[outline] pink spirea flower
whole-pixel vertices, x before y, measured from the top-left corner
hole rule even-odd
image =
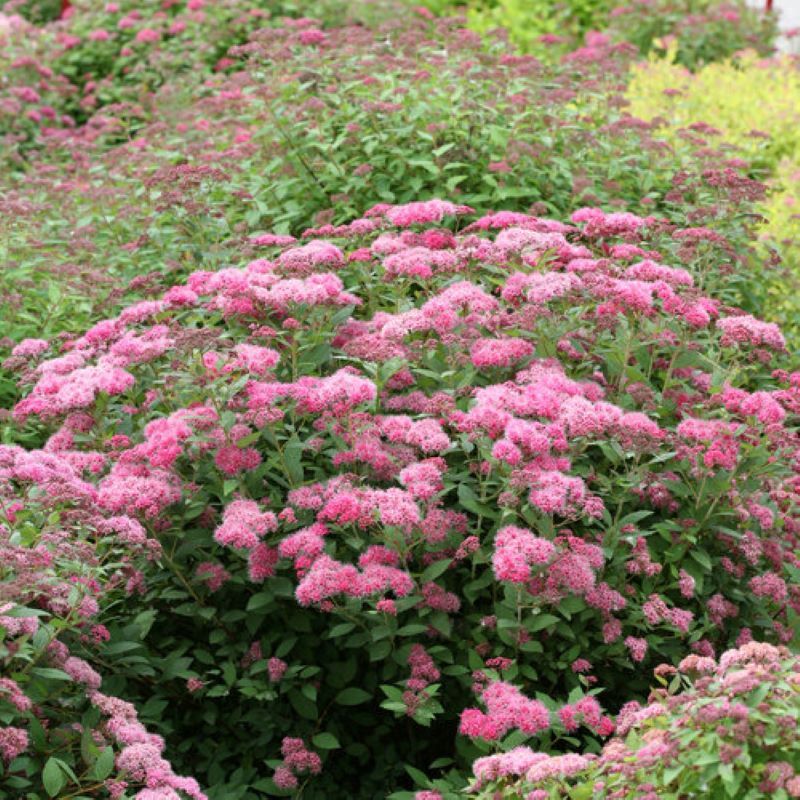
[[[513,526],[506,526],[498,531],[495,538],[495,547],[492,559],[493,571],[497,579],[517,583],[525,583],[531,579],[531,568],[547,564],[556,552],[556,548],[550,541],[536,536],[529,530]]]
[[[299,39],[302,44],[307,45],[316,45],[323,44],[327,38],[324,31],[314,28],[303,29],[299,34]]]
[[[288,667],[287,663],[281,659],[276,657],[273,657],[268,660],[268,672],[269,678],[272,683],[277,683],[282,679]]]
[[[539,701],[527,698],[514,685],[501,681],[493,681],[487,685],[481,694],[481,699],[487,710],[485,714],[477,709],[467,709],[461,714],[460,732],[472,738],[483,738],[489,740],[496,740],[510,730],[516,728],[527,734],[535,734],[550,727],[550,716],[546,706]]]
[[[785,350],[786,342],[777,325],[773,323],[766,323],[756,319],[751,315],[741,315],[721,318],[717,322],[717,327],[723,332],[722,343],[731,346],[737,344],[745,344],[753,346],[762,346],[779,351]]]
[[[263,512],[257,503],[251,500],[235,500],[226,506],[221,525],[215,530],[214,537],[217,542],[225,546],[230,547],[249,549],[255,547],[265,534],[277,530],[277,519],[272,512]]]
[[[0,755],[7,764],[12,761],[20,755],[28,748],[29,742],[29,737],[27,731],[23,729],[11,726],[0,727]]]
[[[530,356],[534,350],[533,345],[524,339],[516,338],[484,338],[476,341],[471,348],[470,357],[473,365],[479,368],[493,367],[498,368],[507,368],[519,361]]]
[[[216,453],[214,460],[215,464],[225,475],[232,476],[244,471],[255,469],[262,461],[261,455],[255,448],[249,447],[240,447],[236,445],[223,445]]]
[[[217,592],[231,577],[230,573],[220,564],[216,564],[212,562],[203,562],[197,565],[196,574],[199,579],[204,580],[211,592]]]
[[[138,31],[135,37],[135,41],[141,43],[154,43],[160,41],[161,37],[161,33],[155,29],[149,28],[144,28]]]
[[[62,667],[64,671],[75,681],[84,685],[90,689],[99,689],[102,680],[101,677],[87,662],[80,658],[71,656],[64,663]]]
[[[465,212],[465,207],[456,205],[448,201],[435,199],[427,201],[414,202],[403,205],[387,207],[384,212],[387,220],[397,227],[409,227],[416,224],[423,224],[440,221],[446,216],[456,215]]]
[[[248,557],[248,576],[251,581],[256,582],[262,582],[275,574],[276,568],[279,558],[277,548],[270,547],[263,542],[259,542],[251,548]]]
[[[12,356],[37,356],[49,349],[50,345],[48,341],[41,339],[28,338],[23,340],[13,348],[11,352]]]
[[[346,261],[342,251],[336,246],[329,242],[322,240],[315,240],[302,246],[286,250],[278,257],[277,264],[284,272],[294,275],[304,276],[318,270],[327,269],[338,269],[344,266]]]
[[[648,647],[646,639],[629,636],[624,641],[625,645],[628,649],[633,660],[637,662],[640,662],[644,660]]]

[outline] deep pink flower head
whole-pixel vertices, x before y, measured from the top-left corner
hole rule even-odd
[[[155,29],[149,28],[144,28],[138,31],[135,37],[135,41],[141,43],[154,43],[160,41],[161,37],[161,33]]]

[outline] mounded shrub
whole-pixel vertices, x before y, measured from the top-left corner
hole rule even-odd
[[[663,54],[674,45],[677,62],[693,70],[716,61],[722,61],[745,49],[753,49],[763,56],[773,54],[777,28],[777,17],[741,0],[633,0],[611,10],[608,31],[615,37],[633,43],[643,56],[652,51]]]
[[[0,286],[6,297],[9,321],[4,333],[16,342],[27,336],[50,336],[77,324],[87,327],[135,300],[153,298],[194,269],[219,269],[240,255],[249,235],[262,229],[297,235],[309,224],[344,223],[377,202],[399,203],[445,195],[477,208],[493,206],[565,218],[586,204],[662,216],[674,223],[712,226],[728,239],[732,259],[748,258],[755,202],[764,194],[750,168],[733,159],[737,154],[699,137],[667,142],[654,124],[632,118],[622,106],[631,48],[598,35],[557,65],[545,66],[533,57],[512,54],[501,40],[486,45],[459,20],[431,20],[421,14],[397,13],[383,25],[324,28],[314,20],[261,21],[263,28],[226,56],[235,63],[212,75],[190,60],[179,70],[172,49],[192,38],[168,39],[147,46],[148,58],[169,68],[171,79],[154,92],[133,73],[112,81],[121,90],[136,91],[138,113],[129,103],[100,104],[86,125],[38,134],[25,175],[7,172],[8,190],[0,204],[0,234],[4,241]],[[760,314],[752,281],[743,292],[722,298]],[[0,373],[0,396],[8,407],[18,399],[12,378]],[[58,69],[58,51],[41,65]],[[78,31],[84,10],[68,22]]]
[[[791,641],[798,611],[797,436],[800,376],[781,369],[786,345],[778,328],[717,300],[744,279],[721,233],[625,212],[581,208],[568,224],[513,211],[476,218],[458,202],[434,200],[376,207],[347,226],[323,225],[299,237],[263,233],[250,241],[261,256],[243,266],[195,272],[157,300],[140,302],[84,332],[55,341],[26,340],[11,358],[25,392],[13,415],[48,437],[42,450],[0,447],[0,483],[11,572],[41,563],[45,582],[16,582],[5,614],[42,616],[46,636],[18,623],[4,624],[10,678],[3,703],[5,786],[35,794],[57,772],[74,793],[110,792],[109,779],[126,781],[127,796],[150,798],[147,782],[182,792],[179,774],[191,774],[215,798],[255,798],[266,794],[373,797],[438,778],[460,791],[460,773],[479,756],[532,741],[550,755],[597,749],[620,707],[648,696],[647,668],[663,662],[677,666],[690,650],[701,660],[752,640]],[[125,707],[97,704],[97,691],[135,703],[137,721]],[[87,751],[76,744],[80,718]]]
[[[652,800],[666,796],[724,798],[779,798],[800,797],[800,754],[796,733],[800,712],[800,662],[787,649],[753,642],[722,654],[718,663],[712,658],[690,655],[677,666],[663,665],[655,671],[663,687],[653,691],[645,707],[633,703],[623,709],[617,720],[617,731],[599,754],[551,756],[522,747],[475,761],[474,797],[538,800],[553,798],[636,798]]]

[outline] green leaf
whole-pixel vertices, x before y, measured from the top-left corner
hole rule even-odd
[[[559,618],[551,614],[545,614],[534,615],[529,621],[526,621],[525,626],[529,632],[535,632],[551,626],[559,622]]]
[[[134,623],[139,629],[141,639],[145,638],[149,632],[155,620],[157,612],[153,609],[149,609],[138,614],[134,620]]]
[[[341,746],[337,738],[332,734],[328,732],[322,732],[312,737],[312,742],[318,749],[328,750],[340,748]]]
[[[249,612],[255,611],[263,608],[268,605],[273,599],[273,595],[271,591],[263,591],[257,593],[250,597],[247,604],[246,609]]]
[[[444,559],[433,563],[425,569],[420,577],[421,583],[426,583],[434,580],[445,572],[446,572],[452,562],[452,559]]]
[[[106,747],[100,754],[95,762],[93,769],[93,775],[96,780],[101,781],[108,777],[111,773],[114,767],[114,753],[112,747]]]
[[[356,687],[350,687],[339,692],[336,698],[336,702],[342,705],[351,706],[363,704],[372,698],[371,694],[363,689]]]
[[[392,649],[392,645],[391,641],[387,639],[382,640],[371,644],[368,649],[370,661],[377,661],[385,659],[388,656]]]
[[[72,678],[65,672],[56,668],[38,667],[31,668],[31,674],[33,675],[51,680],[68,681],[72,681]]]
[[[57,759],[52,757],[48,759],[42,772],[42,781],[45,789],[50,797],[57,796],[66,783],[66,777],[59,764]]]
[[[252,433],[241,438],[236,440],[236,445],[240,448],[244,448],[252,444],[258,440],[261,435],[261,431],[256,431]]]
[[[692,549],[689,554],[692,559],[694,560],[708,572],[712,571],[712,563],[708,555],[704,550],[696,549]]]
[[[289,477],[293,483],[298,484],[302,482],[304,477],[304,472],[302,464],[302,459],[303,445],[295,435],[286,444],[284,450],[284,459]]]
[[[225,662],[222,667],[223,677],[226,686],[231,687],[235,683],[237,675],[236,668],[231,662]]]
[[[472,489],[467,484],[463,483],[458,486],[457,494],[460,505],[469,511],[479,516],[483,516],[492,519],[498,519],[500,515],[497,510],[490,507],[485,504],[480,502]]]
[[[430,779],[421,771],[407,764],[404,764],[404,768],[409,775],[414,781],[416,785],[425,788],[429,788],[431,785]]]
[[[31,740],[36,750],[41,751],[45,749],[46,743],[46,735],[43,727],[39,721],[35,716],[31,716],[30,720],[28,724]]]
[[[318,720],[318,714],[317,705],[295,689],[291,689],[288,694],[289,701],[297,713],[303,718],[314,721]]]
[[[416,636],[428,630],[427,625],[420,623],[411,623],[404,626],[397,630],[396,635],[399,636]]]
[[[336,625],[328,631],[327,638],[337,638],[351,632],[355,627],[354,623],[347,622],[345,623],[340,623]]]

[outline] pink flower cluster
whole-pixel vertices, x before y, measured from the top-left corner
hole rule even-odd
[[[18,598],[85,621],[87,642],[104,593],[75,572],[60,584],[46,581],[60,553],[80,564],[98,565],[97,546],[114,547],[122,559],[114,586],[141,593],[163,534],[175,535],[189,519],[206,541],[186,565],[204,599],[247,578],[293,587],[298,605],[392,629],[413,625],[426,644],[410,640],[405,707],[413,716],[448,670],[438,648],[474,618],[473,647],[489,669],[528,679],[518,661],[535,646],[574,665],[562,680],[589,686],[612,663],[632,666],[664,653],[655,626],[668,625],[695,644],[692,664],[707,676],[717,643],[761,635],[786,638],[800,599],[790,573],[798,564],[798,442],[790,422],[800,409],[800,376],[776,373],[777,390],[747,372],[762,356],[739,351],[735,369],[722,376],[703,371],[732,345],[781,350],[780,332],[745,315],[719,317],[722,306],[701,296],[689,271],[666,265],[644,237],[654,220],[585,208],[573,218],[580,229],[517,213],[490,214],[462,232],[424,226],[467,211],[452,202],[429,201],[377,208],[350,226],[322,226],[326,240],[257,237],[279,254],[238,267],[195,273],[160,299],[142,301],[66,343],[27,340],[16,350],[32,386],[14,414],[57,424],[41,451],[0,445],[0,556],[26,579]],[[464,710],[459,730],[469,737],[498,741],[513,730],[532,736],[551,727],[550,708],[505,680],[480,681],[479,707]],[[591,761],[582,756],[547,756],[520,749],[475,765],[480,781],[513,776],[539,783],[573,776]],[[130,779],[175,788],[158,746],[123,714],[116,714],[121,768]],[[609,736],[613,725],[592,695],[563,706],[555,726]],[[319,772],[319,758],[289,738],[274,782],[292,790],[302,774]],[[59,525],[42,532],[41,547],[21,547],[11,532],[35,510],[58,511]],[[103,678],[88,661],[63,652],[59,664],[83,691],[97,693]],[[397,304],[384,304],[398,274],[416,279]],[[722,677],[731,692],[746,692],[758,670]],[[498,608],[476,608],[487,599],[520,606],[512,628]],[[270,683],[285,680],[287,662],[274,656],[266,664]],[[581,626],[581,648],[568,641],[569,622],[547,623],[551,612]],[[0,623],[13,636],[36,624],[3,614]],[[670,756],[663,741],[640,754],[646,763]],[[18,710],[27,699],[6,682],[0,692]],[[6,733],[2,751],[14,753],[14,734]]]
[[[532,567],[541,567],[549,563],[557,550],[552,542],[536,536],[528,530],[512,526],[506,526],[498,531],[495,538],[495,546],[492,563],[495,576],[498,580],[519,583],[528,583],[532,576]]]
[[[244,549],[253,549],[267,533],[277,531],[278,521],[273,512],[263,512],[255,501],[249,500],[236,500],[226,506],[222,523],[215,531],[214,537],[217,542],[224,546]]]
[[[406,690],[403,694],[403,701],[406,707],[406,713],[410,716],[414,716],[418,709],[430,696],[426,690],[429,685],[440,679],[440,673],[433,660],[421,644],[413,644],[407,662],[411,669],[411,675],[406,682]]]
[[[283,756],[283,762],[276,768],[273,779],[277,787],[281,789],[293,789],[298,787],[298,775],[308,774],[317,775],[322,771],[322,763],[318,754],[307,749],[301,738],[284,737],[281,746],[281,752]]]
[[[462,735],[493,741],[502,738],[509,730],[516,729],[530,735],[538,733],[550,727],[550,714],[546,706],[538,700],[533,700],[524,696],[517,687],[502,681],[492,681],[480,692],[480,697],[486,708],[485,712],[475,708],[465,709],[461,715],[459,730]]]

